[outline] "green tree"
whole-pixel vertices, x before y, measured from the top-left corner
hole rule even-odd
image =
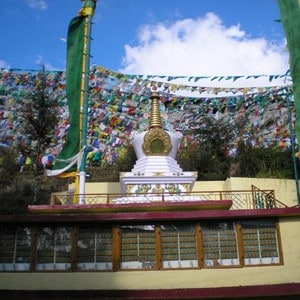
[[[57,102],[47,85],[47,74],[43,66],[43,68],[36,76],[35,86],[31,93],[26,97],[19,113],[20,120],[24,133],[31,137],[32,142],[30,151],[33,158],[34,182],[34,203],[36,203],[39,191],[40,183],[42,172],[40,161],[42,155],[49,146],[54,135],[55,127],[58,122],[58,109]]]
[[[17,153],[16,149],[12,147],[0,147],[0,185],[1,189],[4,189],[11,185],[14,181],[18,172],[18,168],[16,160],[17,154]]]
[[[238,165],[238,176],[245,177],[253,177],[276,178],[288,178],[292,179],[294,176],[293,164],[292,159],[292,154],[290,150],[283,150],[277,147],[266,148],[260,147],[261,148],[244,145],[243,143],[240,143],[238,149],[238,154],[236,158]]]
[[[122,147],[119,151],[117,159],[115,163],[116,166],[119,172],[130,172],[134,166],[135,163],[137,159],[134,149],[132,145],[129,145],[125,147]]]
[[[185,148],[180,150],[178,156],[178,160],[181,166],[185,170],[194,170],[198,172],[198,180],[223,180],[230,176],[230,171],[233,158],[229,155],[230,145],[232,145],[241,137],[245,127],[246,119],[242,118],[236,118],[236,119],[224,117],[217,119],[211,116],[204,116],[200,117],[199,122],[200,126],[185,133],[191,137],[191,143]]]

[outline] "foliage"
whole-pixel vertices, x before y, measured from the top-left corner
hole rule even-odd
[[[178,160],[181,166],[185,170],[198,171],[198,180],[224,180],[228,177],[232,176],[245,177],[278,178],[293,179],[294,175],[293,160],[291,151],[277,147],[267,148],[258,148],[245,145],[243,139],[235,147],[237,152],[233,155],[229,155],[229,149],[228,145],[233,145],[233,141],[237,141],[243,134],[245,123],[245,119],[239,119],[233,122],[223,118],[218,120],[208,117],[203,117],[201,124],[203,125],[191,132],[196,138],[185,148],[180,149],[178,156]],[[296,164],[299,172],[300,171],[299,160],[297,159]]]
[[[291,151],[287,150],[282,150],[279,148],[274,147],[270,148],[256,148],[251,146],[247,146],[240,142],[238,149],[238,154],[235,160],[239,163],[238,171],[237,175],[243,177],[278,178],[294,178],[293,162],[292,155]],[[299,161],[298,163],[298,171],[299,169]]]
[[[27,206],[33,204],[45,205],[50,203],[51,192],[58,192],[67,190],[69,183],[72,183],[67,179],[56,178],[41,176],[40,189],[37,201],[34,203],[34,188],[33,184],[34,180],[34,171],[27,171],[22,173],[18,172],[14,173],[14,179],[10,183],[10,184],[4,187],[0,191],[0,214],[27,214]]]
[[[131,171],[137,159],[133,146],[129,145],[131,146],[121,148],[121,149],[119,152],[119,154],[115,163],[117,168],[119,172],[126,172]]]
[[[89,182],[117,182],[119,179],[119,175],[118,170],[115,165],[111,165],[106,163],[101,166],[102,167],[93,166],[89,166],[87,169],[87,173],[88,175],[86,181]]]
[[[200,122],[201,125],[187,133],[195,138],[190,143],[186,148],[180,149],[178,156],[178,160],[181,166],[185,170],[192,170],[198,172],[198,180],[223,180],[229,177],[232,159],[229,155],[229,145],[233,144],[234,142],[243,132],[246,120],[242,118],[239,118],[234,121],[226,118],[215,119],[215,118],[208,116],[202,116]]]
[[[132,146],[127,147],[123,147],[120,151],[118,156],[114,164],[110,164],[105,162],[101,163],[101,167],[93,166],[88,166],[87,173],[88,171],[89,177],[87,178],[87,182],[119,182],[119,172],[127,172],[131,171],[137,159],[134,150]]]
[[[41,72],[37,76],[35,88],[24,100],[24,104],[19,114],[20,123],[22,124],[23,130],[26,135],[31,137],[32,142],[31,143],[30,156],[34,158],[33,168],[35,173],[34,188],[34,196],[36,199],[40,184],[41,166],[39,160],[43,153],[49,146],[53,138],[56,124],[58,123],[57,104],[57,99],[54,99],[47,87],[47,77],[44,67]]]
[[[31,150],[36,157],[37,157],[49,146],[54,135],[55,127],[58,122],[57,109],[57,99],[53,99],[50,92],[47,88],[47,78],[46,73],[44,69],[37,75],[37,82],[34,89],[31,94],[27,95],[27,98],[24,99],[24,104],[21,111],[19,112],[20,122],[22,124],[23,130],[26,135],[30,136],[33,143]]]
[[[15,175],[18,171],[18,167],[16,162],[17,152],[16,150],[10,147],[0,147],[0,189],[4,189],[8,186],[12,184],[15,178]]]

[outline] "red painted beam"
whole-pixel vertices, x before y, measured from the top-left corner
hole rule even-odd
[[[273,297],[284,296],[289,297],[286,299],[299,299],[300,293],[300,283],[293,283],[289,284],[264,285],[254,286],[243,286],[233,287],[211,288],[178,289],[145,290],[97,290],[93,291],[89,290],[85,291],[33,291],[15,291],[1,290],[1,296],[7,299],[37,299],[41,300],[46,299],[65,299],[69,298],[80,299],[163,299],[230,299],[234,298],[239,299],[244,299],[250,297],[253,299],[264,299],[264,297]]]
[[[76,205],[72,204],[64,205],[29,205],[28,208],[29,212],[35,214],[41,213],[46,214],[70,214],[102,213],[117,213],[124,212],[122,213],[135,212],[146,212],[169,211],[180,211],[203,210],[225,210],[229,209],[232,205],[232,200],[222,200],[216,201],[205,200],[201,201],[164,202],[140,203],[114,204],[92,204]]]
[[[300,208],[272,208],[274,209],[228,210],[208,210],[186,211],[168,211],[146,212],[97,213],[89,214],[39,214],[17,215],[0,215],[0,223],[10,223],[14,222],[19,223],[61,223],[84,222],[132,222],[170,221],[174,220],[178,221],[183,220],[181,221],[187,220],[192,221],[199,220],[241,218],[279,217],[287,217],[300,216]]]

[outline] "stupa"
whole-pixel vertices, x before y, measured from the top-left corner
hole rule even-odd
[[[136,133],[132,136],[132,144],[137,157],[137,160],[131,172],[124,172],[120,174],[121,192],[128,194],[134,194],[147,196],[157,194],[162,194],[179,195],[182,193],[189,193],[192,189],[197,177],[197,172],[187,171],[184,172],[176,160],[176,157],[180,141],[182,137],[182,133],[176,131],[172,132],[164,128],[160,108],[160,97],[157,92],[153,92],[150,97],[151,101],[150,119],[148,128],[142,132]]]

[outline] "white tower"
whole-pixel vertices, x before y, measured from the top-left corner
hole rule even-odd
[[[149,127],[146,131],[136,134],[133,138],[132,142],[137,158],[137,160],[131,172],[124,172],[120,174],[121,192],[128,194],[134,193],[136,194],[140,193],[144,195],[148,193],[164,193],[177,194],[190,192],[197,177],[197,172],[183,172],[176,160],[176,156],[179,144],[183,134],[178,132],[174,133],[170,132],[163,128],[160,110],[159,96],[156,92],[151,94],[151,107]]]

